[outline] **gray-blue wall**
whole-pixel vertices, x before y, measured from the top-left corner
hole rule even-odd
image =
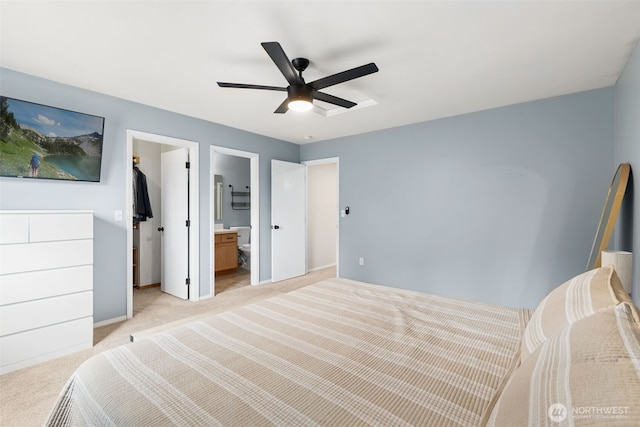
[[[535,307],[547,292],[565,280],[585,270],[606,193],[613,174],[613,88],[606,88],[339,139],[301,146],[301,160],[340,157],[340,209],[350,205],[351,214],[340,220],[340,276],[348,278],[449,296],[521,307]],[[357,263],[364,256],[364,266]]]
[[[617,231],[617,245],[614,249],[625,250],[633,252],[633,282],[632,295],[636,304],[640,306],[640,44],[636,44],[635,48],[624,70],[615,87],[615,149],[614,154],[615,164],[624,163],[631,163],[632,174],[623,205],[620,219],[621,225]]]
[[[114,210],[124,210],[125,160],[127,128],[200,142],[200,274],[203,294],[208,292],[206,278],[210,277],[209,228],[210,208],[209,145],[223,146],[260,154],[260,181],[261,281],[270,279],[270,159],[294,161],[340,157],[340,207],[350,206],[352,213],[340,222],[340,276],[462,298],[533,308],[552,287],[584,270],[606,192],[617,162],[628,161],[638,170],[639,63],[637,47],[617,87],[575,94],[298,147],[288,143],[0,68],[0,86],[2,95],[106,117],[102,179],[100,183],[77,183],[0,178],[0,209],[91,209],[95,211],[95,321],[104,321],[126,314],[126,232],[124,222],[114,222]],[[636,227],[633,248],[639,254],[640,227]],[[640,269],[635,258],[635,279],[637,295]],[[365,266],[358,266],[358,257],[365,258]],[[637,185],[633,204],[639,200]]]
[[[0,68],[0,86],[2,95],[14,98],[105,117],[104,140],[101,179],[100,183],[79,183],[42,180],[36,181],[0,177],[0,209],[90,209],[94,211],[94,320],[98,322],[126,315],[126,233],[125,222],[114,222],[114,210],[125,211],[125,168],[131,168],[131,160],[126,159],[126,130],[130,129],[199,142],[200,200],[200,260],[201,295],[205,296],[209,291],[208,286],[212,258],[209,241],[213,233],[210,226],[211,211],[210,164],[209,145],[217,145],[260,154],[260,244],[260,280],[267,280],[271,278],[270,203],[270,167],[271,159],[299,162],[299,147],[294,144],[261,136],[213,123],[46,80]]]

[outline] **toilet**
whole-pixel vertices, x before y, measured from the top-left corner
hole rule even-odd
[[[241,253],[242,262],[242,269],[250,270],[251,251],[250,238],[250,232],[251,230],[250,226],[238,226],[236,227],[229,227],[229,229],[237,232],[237,242],[238,248]]]

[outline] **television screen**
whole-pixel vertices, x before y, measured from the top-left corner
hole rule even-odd
[[[104,123],[105,118],[0,96],[0,176],[11,177],[99,182],[100,178]]]

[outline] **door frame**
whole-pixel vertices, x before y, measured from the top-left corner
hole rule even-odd
[[[216,172],[214,169],[214,157],[215,153],[245,158],[250,159],[250,187],[251,193],[250,197],[251,211],[250,215],[251,229],[250,235],[251,249],[251,262],[250,279],[251,285],[260,285],[260,209],[259,202],[260,198],[259,173],[259,154],[220,146],[210,145],[210,193],[215,188],[214,179]],[[215,228],[214,201],[213,194],[210,194],[210,208],[209,212],[211,212],[209,223],[209,243],[211,256],[210,259],[210,269],[211,273],[210,284],[210,290],[208,298],[215,296],[215,269],[213,264],[215,257],[214,232]]]
[[[190,206],[189,249],[191,253],[189,271],[190,269],[189,300],[194,302],[200,300],[200,282],[199,278],[200,266],[199,233],[199,217],[199,146],[197,142],[160,135],[134,130],[128,128],[126,132],[125,175],[124,189],[126,213],[125,218],[126,236],[127,272],[127,308],[126,318],[130,320],[133,316],[133,224],[131,220],[133,216],[132,207],[132,174],[133,140],[135,139],[147,142],[183,147],[188,149],[190,166],[190,177],[189,200]]]
[[[342,210],[340,207],[340,191],[339,193],[340,183],[339,157],[333,157],[329,158],[319,159],[300,162],[307,167],[307,176],[309,166],[313,166],[325,164],[336,164],[336,184],[335,195],[338,208],[336,214],[337,218],[336,225],[337,223],[336,236],[336,277],[340,278],[340,254],[339,250],[340,244],[340,213]],[[307,182],[307,207],[308,205],[308,201],[310,197],[314,197],[315,196],[308,191],[308,179]],[[308,270],[308,257],[307,259],[307,272]],[[307,240],[307,246],[309,243]]]

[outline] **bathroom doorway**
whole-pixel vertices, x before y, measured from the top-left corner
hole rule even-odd
[[[259,177],[258,169],[259,161],[259,154],[222,147],[211,146],[210,150],[211,198],[210,244],[211,250],[211,296],[227,290],[246,285],[257,285],[259,281]],[[229,249],[218,245],[218,251],[225,251],[224,255],[220,252],[216,253],[216,241],[228,239],[236,244],[238,267],[216,273],[220,266],[216,267],[216,262],[220,263]],[[233,237],[226,235],[230,231]]]

